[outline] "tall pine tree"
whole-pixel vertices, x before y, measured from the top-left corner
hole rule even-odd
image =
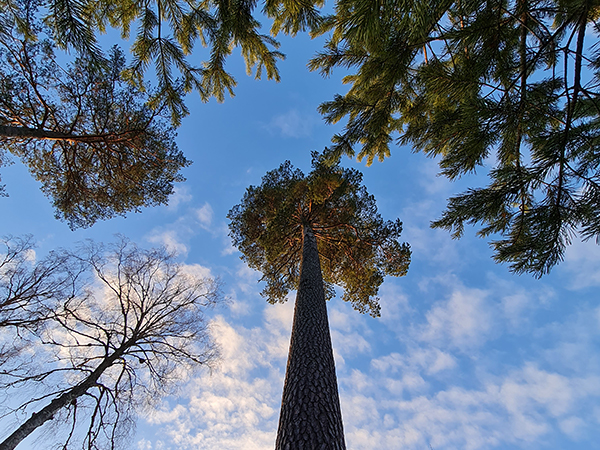
[[[283,302],[290,290],[297,289],[293,326],[276,445],[277,450],[309,448],[345,449],[345,445],[332,348],[327,317],[326,298],[334,295],[334,284],[344,289],[343,300],[349,301],[358,312],[379,316],[380,306],[376,295],[385,275],[402,276],[406,274],[410,260],[409,245],[397,242],[403,226],[400,221],[384,221],[377,212],[375,200],[361,184],[362,175],[355,170],[343,169],[337,165],[327,166],[319,155],[313,154],[313,171],[306,176],[287,162],[264,176],[261,185],[248,188],[241,203],[229,211],[231,238],[242,254],[242,258],[250,267],[262,272],[266,285],[262,293],[270,303]]]

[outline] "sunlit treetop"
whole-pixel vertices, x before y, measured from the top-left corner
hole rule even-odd
[[[40,184],[43,192],[51,199],[58,218],[67,222],[71,228],[88,227],[96,222],[151,206],[166,204],[176,182],[183,181],[180,170],[190,164],[176,145],[174,131],[160,114],[167,108],[164,104],[153,109],[147,106],[148,95],[121,80],[120,73],[125,66],[125,56],[116,46],[109,52],[104,65],[95,65],[87,58],[81,56],[65,68],[58,66],[51,41],[28,42],[0,32],[0,167],[11,162],[13,157],[22,161]]]
[[[306,176],[287,161],[277,169],[269,172],[263,177],[261,185],[248,187],[241,203],[232,208],[228,215],[230,222],[230,235],[248,266],[261,272],[266,285],[262,293],[270,303],[283,302],[290,290],[296,289],[299,281],[304,226],[310,227],[316,237],[323,277],[329,297],[334,295],[333,284],[343,288],[343,300],[350,302],[358,312],[379,316],[380,308],[377,292],[386,275],[402,276],[407,273],[410,260],[410,245],[398,241],[402,228],[400,220],[384,221],[378,213],[374,197],[361,185],[362,175],[356,170],[342,168],[338,164],[328,167],[319,155],[313,152],[313,170]]]

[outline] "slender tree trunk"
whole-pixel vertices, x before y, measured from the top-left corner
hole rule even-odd
[[[329,329],[323,282],[315,236],[310,226],[304,224],[303,235],[303,252],[300,281],[296,299],[293,325],[276,444],[276,450],[345,450],[345,444],[333,354]]]
[[[89,144],[98,143],[120,143],[130,140],[144,132],[140,129],[128,130],[118,133],[110,133],[94,135],[76,135],[72,134],[25,127],[20,127],[0,125],[0,137],[9,137],[25,139],[32,139],[56,141],[62,141],[74,143],[85,143]]]
[[[112,365],[123,353],[123,349],[121,348],[106,359],[83,381],[54,399],[46,406],[36,413],[35,413],[0,444],[0,450],[12,450],[22,441],[34,431],[48,421],[53,419],[55,413],[68,405],[87,392],[90,388],[94,386],[104,371]]]

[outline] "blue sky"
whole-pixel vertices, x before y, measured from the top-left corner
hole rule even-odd
[[[412,245],[413,258],[407,277],[386,280],[381,290],[382,315],[379,319],[360,315],[337,297],[328,304],[347,446],[351,450],[384,449],[593,449],[600,440],[600,307],[597,294],[600,283],[600,253],[596,243],[575,241],[567,252],[565,261],[542,280],[510,274],[507,268],[493,263],[489,246],[468,228],[463,239],[454,242],[446,231],[429,229],[429,222],[439,217],[448,197],[485,179],[474,175],[452,184],[437,175],[436,162],[395,146],[390,159],[367,168],[346,158],[342,163],[362,170],[365,184],[377,200],[382,217],[389,219],[400,218],[404,224],[403,239]],[[144,246],[164,245],[179,252],[184,263],[200,265],[223,280],[227,304],[211,312],[212,332],[221,349],[222,360],[213,370],[191,374],[177,396],[167,397],[155,409],[142,412],[130,449],[268,450],[274,446],[294,302],[272,306],[259,296],[259,274],[245,267],[227,236],[226,212],[241,199],[245,189],[287,159],[305,171],[310,169],[310,150],[323,150],[337,127],[325,125],[316,111],[317,105],[345,89],[337,76],[327,80],[304,68],[308,59],[321,44],[299,35],[296,39],[282,39],[287,59],[280,63],[282,82],[257,81],[245,75],[243,63],[236,55],[227,62],[238,82],[235,98],[202,104],[194,94],[188,98],[191,112],[179,130],[178,145],[195,164],[183,171],[188,181],[179,185],[168,206],[153,208],[73,232],[65,224],[55,220],[49,202],[19,162],[1,170],[10,198],[0,198],[3,219],[0,234],[33,234],[38,242],[37,256],[87,238],[109,242],[117,232]],[[42,432],[28,438],[23,448],[35,448],[46,435]],[[11,425],[0,420],[0,433]]]

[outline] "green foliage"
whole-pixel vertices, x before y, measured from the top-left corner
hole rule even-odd
[[[324,281],[329,295],[333,294],[333,283],[344,289],[343,300],[350,302],[356,310],[378,317],[380,308],[376,295],[385,275],[402,276],[406,274],[410,260],[409,244],[397,242],[403,226],[400,221],[384,221],[377,212],[375,200],[361,184],[362,176],[358,171],[342,168],[338,165],[327,166],[321,156],[313,153],[313,170],[306,176],[298,169],[294,169],[289,161],[264,176],[261,185],[248,187],[241,203],[228,213],[230,232],[234,245],[241,251],[243,260],[252,268],[262,272],[267,285],[261,293],[272,303],[284,301],[289,291],[298,287],[302,254],[303,226],[310,226],[316,236]]]
[[[266,0],[265,3],[264,11],[273,21],[271,29],[271,34],[276,35],[280,32],[294,36],[299,32],[309,30],[311,31],[319,29],[322,25],[322,17],[319,11],[325,4],[324,0]]]
[[[160,116],[165,107],[164,102],[153,110],[145,105],[149,96],[121,80],[120,74],[125,66],[125,58],[120,50],[114,47],[103,64],[99,65],[89,58],[81,57],[65,70],[57,64],[52,43],[48,41],[33,42],[0,31],[0,162],[7,163],[9,153],[19,158],[42,185],[42,189],[53,201],[57,217],[67,221],[72,228],[89,226],[101,219],[105,219],[150,205],[165,204],[173,189],[173,183],[184,180],[178,171],[189,164],[174,142],[175,133]]]
[[[13,22],[18,32],[32,42],[41,39],[40,29],[32,24],[32,16],[42,19],[49,28],[49,38],[59,47],[66,50],[74,49],[76,53],[97,65],[106,64],[106,58],[97,41],[97,33],[113,28],[119,31],[124,39],[132,39],[131,51],[132,61],[123,73],[126,80],[142,91],[145,87],[143,81],[148,68],[153,65],[158,86],[149,104],[166,104],[171,114],[172,123],[177,126],[188,111],[184,101],[185,95],[196,90],[204,102],[215,96],[221,102],[226,92],[232,94],[236,83],[232,75],[225,70],[225,61],[235,47],[239,47],[249,70],[259,79],[264,71],[269,79],[280,80],[276,62],[284,56],[276,50],[279,45],[274,39],[260,33],[260,23],[251,15],[257,3],[253,0],[210,0],[206,1],[186,0],[159,0],[144,2],[127,0],[0,0],[4,12],[0,27],[6,30],[7,24]],[[196,66],[190,62],[190,57],[198,41],[207,48],[208,60]]]
[[[600,239],[600,163],[598,143],[600,137],[599,56],[596,40],[599,30],[600,1],[595,0],[567,1],[527,0],[450,1],[446,0],[385,0],[381,2],[350,0],[337,2],[335,14],[324,19],[318,33],[332,33],[325,49],[312,60],[309,67],[329,76],[337,66],[357,70],[343,80],[351,86],[347,93],[322,104],[320,109],[329,123],[347,120],[344,131],[334,137],[330,156],[334,160],[343,154],[366,159],[367,165],[390,156],[390,143],[408,144],[430,156],[438,157],[442,174],[454,180],[488,164],[490,185],[470,190],[450,199],[447,210],[432,226],[450,229],[460,237],[465,223],[481,224],[480,236],[502,236],[492,243],[497,261],[509,263],[512,270],[541,276],[562,260],[566,246],[577,233],[586,239]]]

